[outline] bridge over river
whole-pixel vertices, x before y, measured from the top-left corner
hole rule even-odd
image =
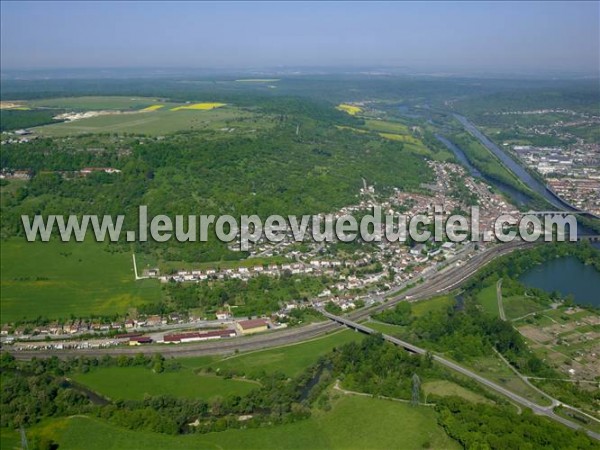
[[[453,114],[454,118],[460,122],[468,133],[474,137],[486,148],[499,159],[502,164],[534,192],[544,198],[548,203],[562,211],[572,212],[576,212],[591,218],[599,218],[596,215],[579,209],[563,199],[542,182],[533,176],[526,168],[516,161],[502,149],[493,142],[465,117],[458,114]],[[476,173],[473,173],[474,168],[468,161],[462,150],[458,148],[451,142],[442,136],[435,136],[454,153],[462,164],[466,165],[474,176],[485,176],[475,169]],[[519,201],[527,203],[523,198],[523,193],[510,186],[505,185],[499,186],[501,190],[505,190]]]

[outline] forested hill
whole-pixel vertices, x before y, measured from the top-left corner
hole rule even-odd
[[[291,98],[267,100],[249,110],[253,115],[241,124],[250,130],[242,134],[211,130],[180,133],[154,138],[112,134],[49,139],[41,138],[28,143],[3,145],[1,168],[32,170],[36,174],[29,183],[13,183],[12,188],[5,187],[2,203],[2,234],[4,238],[21,234],[20,215],[25,214],[128,214],[129,223],[135,223],[138,205],[148,205],[151,214],[257,214],[261,216],[328,212],[356,202],[363,177],[381,189],[399,188],[415,189],[432,178],[423,156],[404,150],[403,143],[337,128],[341,125],[357,125],[361,120],[335,110],[332,105]],[[220,258],[224,245],[211,249],[183,245],[177,257],[203,259]],[[70,177],[64,173],[88,167],[117,167],[121,174],[94,173],[86,177]]]

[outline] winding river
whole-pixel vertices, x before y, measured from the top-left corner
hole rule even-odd
[[[534,177],[521,165],[514,160],[487,137],[482,132],[478,130],[476,126],[463,116],[455,113],[454,117],[462,124],[465,129],[477,139],[483,145],[489,150],[507,167],[531,189],[540,195],[552,205],[561,210],[572,211],[579,211],[563,200],[548,189],[544,184]]]
[[[473,177],[482,179],[505,194],[518,204],[523,205],[528,205],[533,199],[529,196],[509,185],[488,177],[472,165],[469,161],[462,149],[461,149],[452,142],[443,136],[435,134],[435,137],[453,152],[460,164],[467,168],[469,172]]]

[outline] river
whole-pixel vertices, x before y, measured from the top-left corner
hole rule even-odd
[[[547,189],[545,185],[531,175],[526,169],[513,159],[483,134],[465,117],[454,113],[455,118],[461,122],[461,124],[489,150],[495,155],[519,178],[534,191],[540,195],[558,209],[572,212],[577,210]],[[435,137],[454,153],[459,162],[467,168],[472,176],[481,178],[505,194],[517,205],[525,206],[530,205],[533,199],[529,196],[511,186],[489,178],[476,169],[469,161],[462,149],[457,146],[446,138],[436,134]],[[596,234],[595,231],[585,226],[578,220],[578,235]]]
[[[592,305],[596,307],[600,307],[600,272],[590,265],[586,265],[573,256],[569,256],[548,261],[532,269],[521,276],[520,281],[527,286],[542,289],[548,292],[558,291],[564,295],[573,295],[575,302],[582,305]]]
[[[577,210],[550,191],[544,184],[530,174],[522,165],[517,162],[482,133],[468,119],[463,116],[455,113],[454,116],[464,127],[471,134],[483,145],[489,150],[507,167],[531,189],[540,195],[551,204],[560,210],[577,211]]]
[[[517,204],[527,206],[533,199],[529,196],[509,185],[490,178],[481,173],[480,171],[471,164],[462,149],[460,148],[443,136],[435,134],[435,137],[453,152],[460,164],[467,168],[467,169],[472,176],[476,178],[481,178],[491,185],[505,194]]]

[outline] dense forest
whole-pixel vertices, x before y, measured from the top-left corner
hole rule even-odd
[[[40,73],[38,77],[31,73],[12,78],[7,76],[3,81],[1,100],[22,100],[43,98],[91,95],[130,95],[202,101],[208,97],[217,101],[251,105],[256,103],[256,98],[301,97],[329,101],[335,103],[346,101],[361,101],[367,98],[383,98],[403,103],[437,106],[445,106],[448,100],[452,99],[452,105],[460,111],[474,116],[493,109],[505,110],[536,108],[563,107],[588,110],[598,104],[598,91],[594,80],[510,79],[412,76],[399,74],[390,74],[385,76],[353,74],[286,75],[277,81],[277,89],[271,89],[264,85],[234,82],[239,77],[228,74],[184,73],[163,77],[150,77],[145,73],[116,73],[110,78],[99,78],[97,73],[78,74]]]
[[[53,123],[57,123],[60,122],[53,117],[63,112],[59,110],[0,110],[0,132],[28,128]]]
[[[28,143],[25,152],[22,144],[2,145],[1,168],[32,170],[35,175],[29,183],[7,190],[2,200],[2,237],[22,235],[21,214],[73,214],[126,215],[125,229],[137,229],[137,205],[148,205],[149,215],[230,214],[234,216],[256,214],[264,218],[272,214],[300,214],[328,212],[355,202],[364,178],[384,191],[393,187],[410,190],[431,179],[432,175],[422,156],[403,150],[403,143],[337,129],[335,125],[346,124],[358,120],[337,111],[330,105],[290,99],[279,99],[262,105],[264,118],[272,124],[249,137],[229,137],[212,131],[181,133],[160,139],[106,136],[89,136],[65,139],[41,139]],[[244,257],[243,253],[232,253],[216,239],[209,239],[209,243],[193,245],[171,242],[167,248],[151,242],[140,244],[136,251],[162,252],[166,260],[209,261]],[[117,174],[95,173],[85,177],[70,173],[89,166],[117,168],[123,172]]]

